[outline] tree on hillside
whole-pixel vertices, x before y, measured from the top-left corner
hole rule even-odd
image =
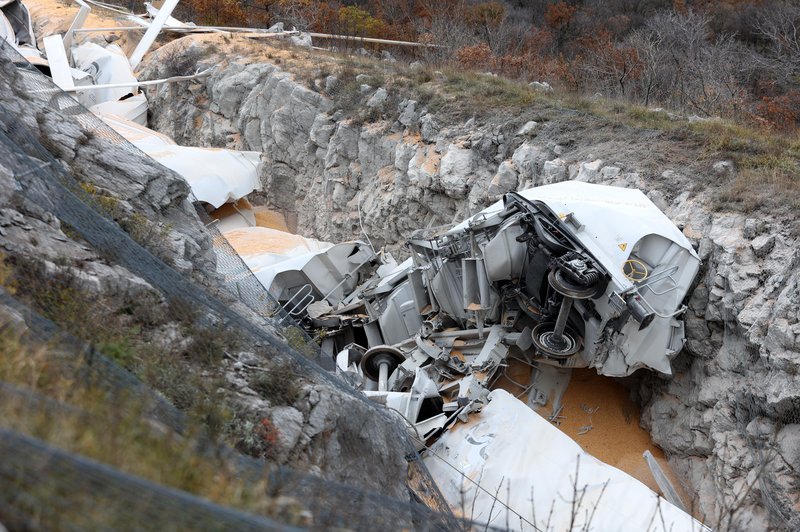
[[[247,21],[247,17],[242,4],[237,0],[185,0],[183,3],[185,8],[189,11],[191,19],[195,22],[200,24],[215,25],[244,25]]]
[[[642,62],[635,48],[616,44],[613,40],[610,31],[602,30],[592,36],[579,39],[579,43],[583,52],[576,61],[576,65],[581,69],[585,79],[584,84],[588,86],[595,85],[596,89],[607,95],[617,95],[625,98],[630,92],[629,87],[631,83],[639,78],[644,70]]]
[[[348,6],[342,7],[338,10],[338,22],[339,26],[338,33],[349,35],[365,37],[384,37],[387,24],[378,18],[374,17],[366,10],[356,6]]]
[[[727,112],[743,105],[746,96],[744,83],[750,74],[753,65],[747,59],[748,55],[745,50],[732,36],[724,35],[714,38],[709,29],[709,17],[688,11],[684,13],[663,12],[651,18],[645,27],[633,33],[628,40],[641,62],[642,74],[638,82],[638,93],[642,102],[649,105],[653,100],[669,104],[673,108],[708,116]]]
[[[762,11],[756,19],[755,28],[757,34],[769,43],[769,57],[778,64],[787,82],[790,77],[800,76],[800,5],[787,3],[782,3],[769,10]]]
[[[184,0],[191,21],[210,24],[261,25],[282,21],[301,30],[415,41],[439,45],[432,48],[399,51],[439,66],[458,66],[526,80],[546,81],[555,87],[581,93],[604,95],[704,116],[723,115],[758,121],[770,127],[795,128],[800,120],[800,4],[792,0],[330,0]]]
[[[270,0],[269,10],[273,20],[283,22],[301,31],[327,31],[329,22],[336,19],[339,5],[334,2],[321,2],[317,0]]]
[[[570,32],[571,24],[578,8],[564,1],[560,1],[549,5],[544,15],[544,19],[548,27],[553,31],[556,38],[556,43],[559,49],[563,48],[565,42]]]
[[[506,14],[504,5],[497,1],[493,0],[488,2],[483,2],[466,8],[466,19],[468,24],[474,27],[482,38],[490,48],[494,49],[493,45],[498,29],[504,21]]]
[[[662,90],[664,79],[662,67],[668,59],[668,51],[664,43],[665,35],[645,29],[639,29],[632,33],[628,40],[628,44],[635,50],[642,69],[639,79],[639,91],[640,99],[645,106],[649,106],[656,91]]]

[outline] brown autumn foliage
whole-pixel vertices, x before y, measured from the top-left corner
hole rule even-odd
[[[558,29],[567,26],[571,21],[577,10],[576,7],[564,1],[558,1],[549,5],[544,15],[544,18],[548,26],[554,29]]]
[[[505,8],[503,4],[497,1],[490,1],[469,6],[465,10],[465,19],[468,24],[475,26],[481,26],[489,28],[497,28],[503,21],[505,14]]]
[[[544,81],[563,90],[622,99],[642,105],[666,107],[688,115],[721,116],[754,122],[774,130],[795,131],[800,125],[800,5],[791,0],[608,0],[365,0],[350,1],[290,0],[183,0],[194,16],[187,17],[199,23],[264,26],[279,21],[302,30],[424,42],[443,46],[434,50],[391,50],[407,54],[409,60],[423,59],[438,65],[452,65],[529,81]]]
[[[183,12],[197,24],[212,25],[232,25],[239,26],[247,23],[248,19],[244,4],[236,0],[183,0],[182,5]]]
[[[767,125],[775,129],[784,131],[794,129],[800,121],[800,91],[794,90],[777,96],[766,96],[762,97],[756,106],[756,115],[760,118],[766,121]]]
[[[491,50],[487,44],[480,43],[475,45],[464,47],[456,51],[456,59],[461,66],[468,69],[476,69],[493,64],[494,57]]]

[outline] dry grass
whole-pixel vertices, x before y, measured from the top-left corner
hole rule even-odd
[[[606,100],[591,100],[574,97],[548,96],[554,104],[582,111],[607,120],[641,130],[645,129],[661,131],[665,138],[690,143],[696,151],[693,155],[703,174],[708,175],[709,165],[720,160],[732,160],[738,168],[734,175],[710,178],[703,184],[714,190],[714,207],[751,213],[762,209],[795,212],[800,208],[800,133],[782,134],[766,131],[755,126],[719,119],[693,121],[634,105]]]
[[[77,265],[65,260],[58,271],[45,275],[35,262],[0,255],[0,285],[67,331],[87,341],[169,398],[174,405],[188,414],[181,434],[151,419],[154,399],[126,389],[108,387],[107,380],[95,378],[92,361],[75,353],[71,344],[55,341],[50,345],[36,344],[24,338],[8,324],[0,326],[0,427],[37,438],[57,448],[88,457],[123,472],[188,492],[223,505],[266,516],[279,514],[282,520],[302,519],[299,511],[289,516],[267,491],[266,480],[241,477],[240,464],[228,453],[218,452],[223,441],[267,459],[276,459],[277,429],[259,416],[244,418],[225,392],[220,370],[223,353],[235,346],[235,331],[201,325],[195,309],[180,301],[162,302],[158,295],[127,298],[120,294],[94,294],[86,292],[72,272]],[[116,516],[90,506],[82,479],[44,475],[36,488],[5,482],[2,487],[45,504],[49,499],[68,506],[70,516],[37,515],[36,505],[18,510],[48,528],[59,528],[61,523],[85,523],[90,527],[115,528]],[[279,392],[296,385],[297,376],[286,371],[277,373]]]
[[[9,329],[0,332],[0,381],[55,401],[46,407],[22,394],[16,396],[9,394],[0,404],[0,426],[35,437],[62,449],[89,457],[125,472],[198,495],[221,504],[261,513],[267,506],[264,482],[248,484],[238,480],[235,469],[219,457],[199,452],[201,447],[195,436],[203,432],[201,427],[195,425],[185,436],[179,436],[143,417],[142,398],[117,394],[112,397],[102,389],[87,385],[80,377],[80,370],[61,363],[66,357],[53,347],[24,345]]]
[[[156,292],[133,295],[122,293],[95,294],[87,291],[76,274],[79,265],[65,263],[55,271],[47,273],[36,262],[17,257],[12,257],[0,262],[0,281],[19,298],[67,332],[84,341],[135,375],[149,387],[160,392],[213,440],[226,440],[235,447],[245,432],[237,425],[237,411],[242,405],[232,400],[223,376],[222,363],[225,353],[234,353],[241,344],[239,332],[221,322],[214,323],[203,320],[195,308],[184,301],[164,301]],[[282,374],[284,386],[299,386],[298,376]]]
[[[661,132],[663,141],[678,141],[682,150],[690,145],[687,158],[697,163],[696,176],[707,176],[701,184],[713,191],[714,207],[751,213],[762,209],[796,211],[800,208],[800,134],[787,135],[766,131],[755,126],[719,119],[693,121],[623,102],[589,98],[563,93],[544,94],[536,92],[523,83],[473,72],[445,71],[443,81],[428,81],[416,86],[423,98],[433,110],[455,120],[463,119],[468,116],[511,116],[527,112],[546,111],[557,120],[571,120],[568,116],[557,116],[560,110],[574,111],[596,118],[598,128],[610,123],[624,125],[637,130],[655,130]],[[734,175],[718,177],[709,172],[711,164],[720,160],[732,160],[738,169]],[[586,131],[587,137],[591,137],[593,131]]]

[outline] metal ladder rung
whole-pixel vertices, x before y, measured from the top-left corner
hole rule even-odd
[[[286,311],[289,316],[295,317],[300,315],[314,302],[313,289],[310,284],[305,284],[281,307]],[[296,301],[294,300],[299,297]]]

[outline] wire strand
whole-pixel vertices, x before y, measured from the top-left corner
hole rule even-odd
[[[530,525],[538,532],[544,532],[539,527],[532,523],[511,507],[506,503],[500,500],[497,496],[493,494],[476,481],[472,479],[461,471],[455,466],[424,443],[418,440],[424,449],[439,459],[463,477],[473,483],[480,490],[487,494],[496,502],[518,517],[522,521]],[[413,435],[411,439],[416,439]]]
[[[398,411],[390,408],[387,409],[395,413],[410,427],[414,430],[417,436],[411,435],[412,439],[416,440],[421,447],[453,469],[460,475],[476,485],[476,487],[491,497],[495,501],[526,523],[534,527],[537,532],[544,532],[533,523],[532,523],[481,485],[481,484],[472,479],[461,471],[446,459],[437,453],[422,440],[415,425]]]

